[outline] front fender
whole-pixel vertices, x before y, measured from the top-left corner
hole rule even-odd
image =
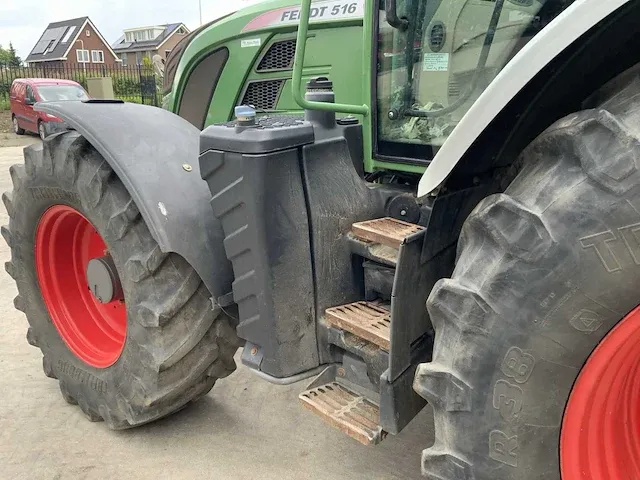
[[[199,130],[177,115],[155,107],[119,102],[67,102],[36,103],[36,110],[46,112],[62,119],[90,142],[112,167],[134,200],[153,237],[163,252],[174,252],[180,255],[194,267],[215,299],[231,291],[233,276],[230,262],[226,258],[223,245],[224,235],[220,224],[213,214],[209,203],[210,195],[207,185],[200,177],[198,157],[199,149]]]

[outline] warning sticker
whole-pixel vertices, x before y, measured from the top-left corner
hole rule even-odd
[[[313,2],[310,11],[310,22],[329,21],[335,20],[356,19],[363,17],[364,9],[364,0],[331,0],[329,1],[323,1]],[[299,23],[300,17],[300,6],[292,6],[277,9],[262,14],[252,20],[243,28],[243,32],[276,26],[280,26]]]
[[[449,63],[449,53],[425,53],[423,59],[423,71],[442,72],[448,71]]]
[[[241,40],[241,48],[252,47],[259,47],[261,44],[261,40],[260,38],[256,38],[254,39],[245,39]]]
[[[509,13],[509,21],[512,22],[521,22],[526,23],[530,22],[533,17],[531,14],[517,10],[511,10]]]

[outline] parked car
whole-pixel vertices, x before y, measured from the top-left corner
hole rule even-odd
[[[10,106],[15,134],[21,135],[28,131],[38,134],[42,140],[47,136],[66,129],[67,127],[61,119],[45,113],[35,111],[33,106],[37,102],[73,100],[85,100],[89,98],[87,93],[79,83],[70,80],[30,78],[26,79],[15,79],[12,83],[10,91]]]

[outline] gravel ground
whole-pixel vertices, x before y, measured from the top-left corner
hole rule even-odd
[[[7,111],[0,111],[0,133],[9,133],[13,132],[13,129],[11,121],[11,115],[10,111],[6,110]]]
[[[67,404],[61,397],[57,382],[43,375],[41,352],[25,341],[27,325],[24,315],[13,307],[12,301],[17,292],[14,281],[0,268],[0,309],[2,321],[0,332],[0,367],[2,371],[2,400],[0,404],[0,479],[56,480],[109,479],[120,478],[131,480],[143,479],[288,480],[405,480],[420,479],[420,451],[433,443],[433,422],[429,406],[397,437],[390,436],[378,447],[365,447],[324,423],[299,405],[297,398],[307,382],[281,387],[261,381],[242,365],[230,378],[221,380],[207,396],[173,416],[132,430],[113,432],[102,423],[89,423],[78,407]],[[11,164],[22,162],[22,147],[0,148],[0,193],[12,188],[8,170]],[[10,253],[6,243],[0,239],[0,264],[9,261]],[[4,209],[0,207],[0,224],[9,223]],[[39,139],[23,136],[11,140],[25,143]]]

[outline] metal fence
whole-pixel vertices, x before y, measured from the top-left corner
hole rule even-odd
[[[87,78],[110,77],[113,84],[114,96],[125,101],[150,105],[159,106],[161,101],[157,78],[152,66],[139,65],[125,66],[109,66],[102,64],[69,64],[65,62],[48,65],[40,63],[25,67],[21,66],[17,67],[0,63],[0,108],[3,104],[8,104],[10,87],[15,78],[33,78],[66,79],[78,82],[87,90]]]

